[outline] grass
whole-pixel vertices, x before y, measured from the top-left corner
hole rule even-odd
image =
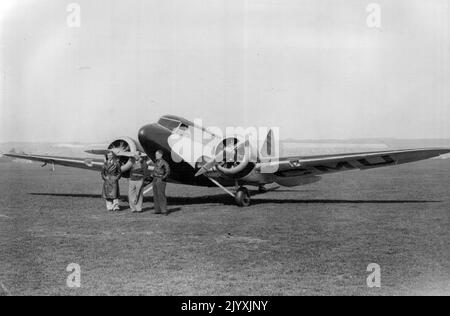
[[[108,213],[100,196],[101,182],[97,173],[60,167],[53,173],[34,165],[4,163],[0,165],[1,180],[0,185],[0,295],[252,295],[410,295],[429,294],[450,295],[449,205],[450,163],[446,160],[431,160],[425,162],[371,171],[336,174],[310,186],[255,196],[251,207],[237,208],[227,195],[218,190],[172,185],[168,186],[169,203],[173,213],[168,217],[152,214],[152,197],[146,198],[146,212],[138,215],[131,214],[124,203],[121,213]],[[82,287],[70,290],[66,285],[66,266],[73,261],[81,266]],[[366,286],[367,266],[373,262],[378,263],[382,270],[382,288],[370,289]],[[126,193],[125,181],[121,192]]]

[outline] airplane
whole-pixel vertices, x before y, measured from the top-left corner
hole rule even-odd
[[[260,193],[268,192],[266,185],[273,184],[284,187],[295,187],[314,183],[321,180],[323,175],[352,170],[362,170],[399,165],[432,158],[449,153],[450,149],[440,148],[379,151],[308,156],[274,157],[270,152],[274,142],[273,130],[269,131],[262,145],[263,151],[251,147],[255,145],[238,137],[224,137],[191,121],[175,115],[164,115],[157,122],[143,126],[138,132],[138,140],[128,137],[120,137],[112,141],[106,149],[86,150],[88,154],[105,155],[107,151],[114,151],[120,160],[123,178],[127,178],[132,164],[132,156],[137,152],[146,158],[150,171],[153,169],[156,150],[162,150],[164,159],[170,164],[171,171],[168,182],[178,184],[208,187],[217,186],[234,198],[237,205],[245,208],[252,203],[248,186],[258,187]],[[104,163],[104,158],[81,158],[9,153],[3,156],[42,162],[44,166],[48,164],[55,165],[100,171]],[[197,131],[207,136],[198,141],[193,136]],[[201,146],[200,150],[186,150],[186,145],[196,147]],[[207,139],[206,148],[204,139]]]

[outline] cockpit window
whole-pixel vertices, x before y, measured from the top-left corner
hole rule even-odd
[[[187,125],[183,124],[181,124],[179,128],[180,131],[184,131],[183,132],[188,130],[189,128]]]
[[[177,120],[172,119],[163,117],[159,119],[158,124],[172,131],[178,128],[181,124],[181,122]]]

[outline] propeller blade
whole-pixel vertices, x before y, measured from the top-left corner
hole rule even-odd
[[[115,153],[117,157],[118,156],[130,157],[128,158],[135,157],[137,153],[138,154],[141,156],[142,156],[142,153],[138,152],[130,152],[124,151],[120,151]]]
[[[86,150],[85,152],[90,154],[99,155],[104,155],[110,151],[106,149],[94,149],[92,150]]]

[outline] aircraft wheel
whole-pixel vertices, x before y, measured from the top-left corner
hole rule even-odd
[[[236,193],[235,198],[237,205],[241,207],[246,207],[250,205],[251,201],[250,195],[248,191],[245,187],[242,187],[238,189]]]

